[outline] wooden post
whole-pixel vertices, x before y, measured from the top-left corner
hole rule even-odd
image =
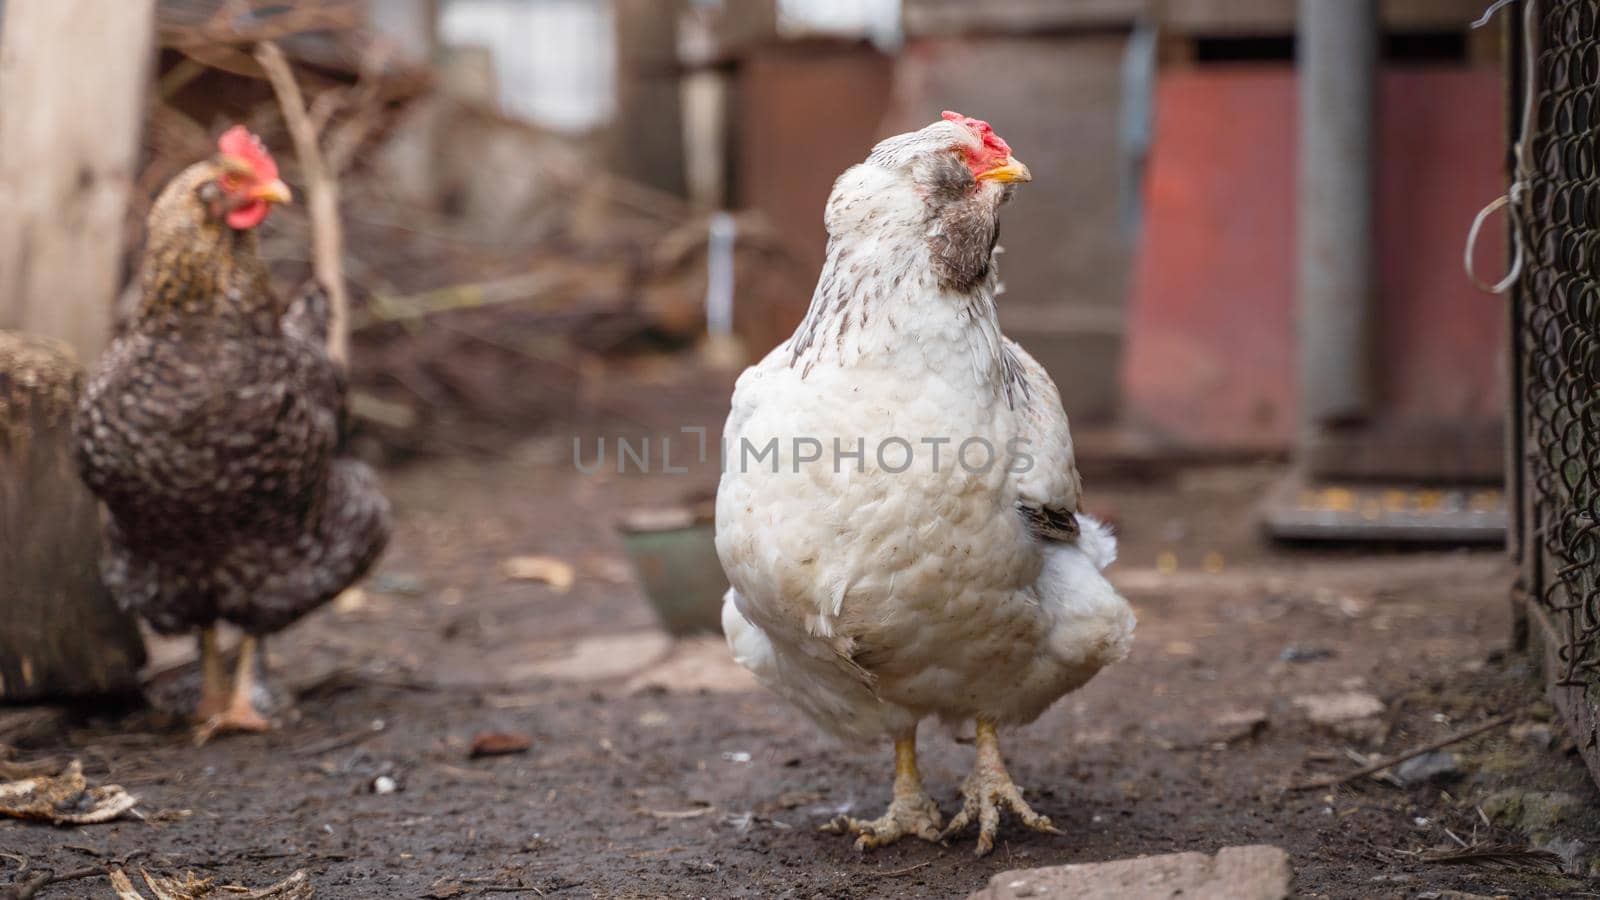
[[[101,585],[98,573],[100,526],[97,502],[80,480],[73,461],[71,424],[84,373],[68,347],[61,343],[0,330],[0,611],[0,702],[133,691],[145,654],[136,623],[118,610]]]
[[[0,216],[0,327],[64,339],[85,361],[94,359],[108,338],[124,253],[123,226],[136,163],[148,72],[153,59],[154,0],[6,0],[0,36],[0,193],[6,213]]]
[[[613,170],[625,177],[682,198],[686,194],[681,100],[679,92],[678,21],[687,0],[614,0],[613,9],[615,28],[617,71],[616,93],[617,105],[612,138]]]

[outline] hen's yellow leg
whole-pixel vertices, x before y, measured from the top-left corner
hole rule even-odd
[[[229,683],[223,659],[219,648],[215,626],[208,626],[200,630],[197,640],[199,652],[202,682],[202,690],[200,700],[193,713],[193,721],[203,723],[227,709],[229,698]]]
[[[856,849],[862,851],[892,843],[907,835],[914,835],[928,841],[939,841],[942,817],[936,804],[924,790],[917,765],[915,727],[908,734],[895,740],[895,775],[892,801],[886,813],[876,820],[860,820],[842,815],[823,826],[822,830],[840,834],[857,834]]]
[[[247,636],[241,640],[232,690],[223,709],[209,718],[196,732],[196,743],[203,743],[218,733],[233,731],[261,732],[271,729],[271,723],[256,710],[253,699],[259,683],[258,664],[259,638]]]
[[[1000,752],[997,731],[993,723],[980,719],[977,723],[977,754],[973,769],[963,785],[963,807],[940,836],[942,840],[956,834],[976,820],[979,826],[976,856],[987,855],[993,848],[1002,807],[1008,807],[1027,827],[1054,834],[1060,833],[1047,817],[1038,814],[1022,799],[1021,790],[1013,782],[1006,769]]]

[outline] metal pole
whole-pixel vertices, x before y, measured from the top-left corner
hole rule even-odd
[[[1298,34],[1300,170],[1298,192],[1298,323],[1302,419],[1309,436],[1325,427],[1359,423],[1373,411],[1375,384],[1373,344],[1376,295],[1373,246],[1375,138],[1375,90],[1379,33],[1377,0],[1299,0]]]

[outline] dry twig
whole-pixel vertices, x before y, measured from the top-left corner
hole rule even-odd
[[[921,869],[931,865],[931,862],[923,862],[918,864],[891,871],[883,872],[877,872],[871,873],[877,877],[899,877]]]
[[[350,294],[342,274],[343,232],[339,218],[337,178],[325,163],[314,126],[307,114],[305,102],[286,58],[276,43],[262,42],[256,49],[255,58],[265,70],[272,84],[292,139],[306,186],[307,206],[312,225],[313,272],[329,296],[330,316],[328,339],[330,356],[342,367],[348,364]]]
[[[206,22],[199,24],[169,21],[157,23],[161,46],[182,50],[201,49],[217,45],[258,43],[280,40],[307,31],[336,31],[359,27],[363,15],[359,5],[352,3],[336,4],[304,4],[289,6],[276,13],[247,22],[241,21],[238,6],[226,3]]]
[[[363,743],[386,730],[381,719],[368,726],[297,749],[293,754],[302,757],[311,757]]]
[[[1365,776],[1371,775],[1415,757],[1467,739],[1512,721],[1516,715],[1509,713],[1494,718],[1468,729],[1379,760],[1364,767],[1342,775],[1330,776],[1292,785],[1287,789],[1296,791],[1330,787],[1352,781]]]
[[[327,143],[327,167],[335,179],[348,168],[356,152],[381,122],[383,109],[382,72],[393,50],[393,44],[380,40],[369,46],[361,61],[361,70],[357,85],[347,93],[348,104],[354,111],[329,137]]]
[[[535,271],[490,281],[453,285],[403,297],[375,296],[359,326],[424,318],[440,312],[527,301],[546,301],[534,304],[535,309],[549,309],[555,306],[560,292],[583,280],[575,274],[568,272]]]
[[[1423,853],[1419,858],[1421,861],[1440,864],[1463,864],[1500,869],[1529,869],[1559,872],[1564,868],[1564,861],[1560,855],[1552,851],[1525,846],[1502,844],[1483,844],[1448,850]]]
[[[30,877],[0,889],[0,900],[29,900],[37,895],[45,886],[102,875],[104,870],[99,867],[86,867],[57,875],[49,870],[43,870]]]

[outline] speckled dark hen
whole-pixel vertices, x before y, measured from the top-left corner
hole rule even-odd
[[[106,350],[82,400],[77,419],[78,460],[84,480],[110,511],[103,565],[105,583],[122,604],[165,633],[207,628],[219,620],[235,623],[253,636],[277,631],[331,598],[364,574],[380,553],[389,535],[389,508],[368,466],[337,456],[344,399],[342,376],[325,349],[328,309],[322,292],[311,289],[287,304],[272,291],[254,232],[266,210],[239,215],[265,188],[235,180],[250,161],[228,156],[226,143],[222,156],[190,167],[165,188],[151,213],[141,303]],[[256,144],[277,190],[276,168]]]

